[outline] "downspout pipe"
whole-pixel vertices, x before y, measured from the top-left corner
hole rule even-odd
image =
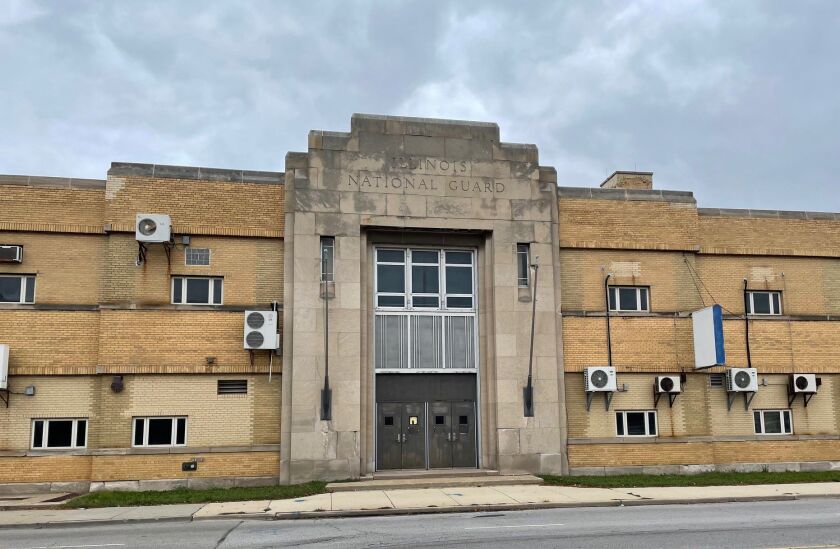
[[[608,354],[608,366],[612,367],[611,335],[610,332],[610,313],[609,292],[609,288],[608,284],[612,274],[608,273],[605,278],[604,283],[605,299],[606,321],[607,350]]]
[[[748,278],[743,278],[744,286],[743,294],[744,304],[745,333],[747,365],[748,369],[752,367],[751,360],[751,355],[749,331],[749,320],[748,287]]]

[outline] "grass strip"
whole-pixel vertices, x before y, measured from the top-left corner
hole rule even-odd
[[[588,487],[613,488],[662,487],[720,486],[739,485],[774,484],[829,482],[840,482],[840,471],[817,471],[813,472],[714,472],[684,475],[654,475],[636,474],[601,476],[564,476],[542,475],[546,485]]]
[[[105,491],[89,493],[73,499],[64,504],[63,508],[87,508],[160,505],[171,504],[223,502],[258,500],[288,499],[325,493],[326,482],[314,481],[302,484],[278,486],[227,488],[216,488],[197,490],[182,488],[164,491]]]

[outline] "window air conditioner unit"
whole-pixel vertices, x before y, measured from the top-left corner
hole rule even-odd
[[[616,373],[615,368],[611,367],[590,367],[584,369],[585,383],[585,392],[613,392],[617,390]]]
[[[151,243],[160,243],[169,242],[171,238],[171,219],[169,215],[163,214],[136,214],[135,236],[137,241]]]
[[[5,344],[0,344],[0,389],[8,389],[8,380],[9,358],[9,345]]]
[[[817,388],[819,383],[815,374],[792,374],[791,380],[792,392],[795,393],[817,393]]]
[[[279,348],[279,334],[277,333],[278,321],[278,315],[276,311],[258,311],[251,310],[245,311],[244,326],[244,348],[251,350],[271,350]]]
[[[657,394],[658,393],[673,394],[681,393],[681,380],[680,376],[657,376],[655,384]]]
[[[726,373],[726,384],[728,392],[757,392],[758,388],[757,370],[754,368],[730,368]]]
[[[23,251],[23,247],[19,245],[0,245],[0,262],[9,262],[18,263],[22,262]]]

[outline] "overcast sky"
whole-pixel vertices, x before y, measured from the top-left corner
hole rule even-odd
[[[406,2],[140,1],[101,2],[0,0],[0,173],[103,178],[112,160],[282,171],[285,152],[305,150],[308,129],[348,130],[352,112],[497,121],[504,141],[537,143],[542,164],[556,166],[561,186],[596,186],[615,169],[653,171],[655,188],[693,190],[701,206],[840,211],[840,2],[740,1],[539,2],[511,1]]]

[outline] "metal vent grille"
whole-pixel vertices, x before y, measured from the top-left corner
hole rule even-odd
[[[217,385],[217,394],[221,395],[226,394],[247,394],[247,388],[248,384],[247,380],[218,380]]]
[[[406,314],[388,314],[375,316],[375,368],[380,369],[476,369],[475,331],[475,317],[470,315]]]
[[[410,343],[412,362],[412,366],[416,368],[433,368],[438,369],[443,367],[441,348],[442,341],[441,334],[443,316],[410,316],[412,336]]]
[[[713,387],[724,387],[724,378],[725,378],[724,374],[710,374],[709,378],[710,386]]]

